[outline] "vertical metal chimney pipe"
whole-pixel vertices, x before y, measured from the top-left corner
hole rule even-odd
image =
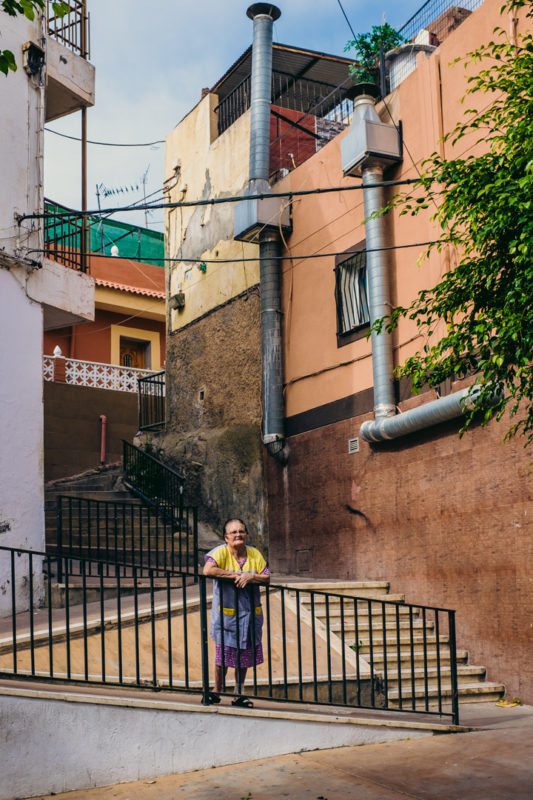
[[[288,450],[285,440],[285,419],[283,390],[281,283],[280,238],[276,231],[264,229],[259,233],[260,267],[262,365],[263,440],[270,455],[283,464],[287,462]],[[272,23],[282,15],[277,7],[268,3],[255,3],[247,9],[247,15],[254,23],[252,57],[250,125],[250,150],[248,194],[269,192],[270,128],[272,71]]]
[[[391,307],[390,284],[385,253],[384,218],[380,216],[372,218],[372,214],[380,210],[384,206],[383,187],[379,186],[371,188],[367,185],[383,182],[383,166],[371,163],[362,170],[364,202],[367,256],[367,275],[371,324],[376,320],[390,313]],[[371,335],[374,388],[374,413],[376,418],[393,416],[396,411],[393,376],[392,336],[383,331],[378,335],[374,330]]]
[[[251,79],[251,107],[249,178],[249,189],[259,192],[268,191],[270,144],[270,116],[272,73],[272,36],[273,22],[279,18],[281,13],[277,7],[267,3],[256,3],[248,8],[247,15],[253,22],[252,70]],[[263,189],[256,184],[263,183]]]

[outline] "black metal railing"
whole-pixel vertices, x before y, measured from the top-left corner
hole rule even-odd
[[[144,377],[138,379],[138,418],[139,430],[157,430],[163,428],[166,422],[166,398],[165,371],[163,370],[148,376]]]
[[[124,440],[123,441],[123,466],[126,481],[133,492],[168,516],[173,519],[179,519],[183,501],[184,476],[159,460],[149,453]]]
[[[90,57],[90,37],[89,17],[86,6],[86,0],[64,0],[64,5],[68,6],[67,14],[58,17],[55,13],[52,1],[48,0],[47,7],[48,34],[62,44],[85,59]]]
[[[311,115],[344,125],[349,124],[354,103],[346,98],[347,89],[350,84],[348,77],[344,85],[335,88],[328,84],[303,78],[297,78],[274,71],[272,77],[272,88],[271,101],[273,105]],[[218,119],[218,131],[219,135],[234,123],[250,106],[251,97],[250,84],[250,76],[246,76],[219,104],[215,109]]]
[[[459,723],[458,688],[455,634],[455,611],[283,586],[236,588],[232,582],[224,581],[223,619],[233,620],[235,652],[225,650],[232,644],[232,627],[219,624],[216,604],[210,632],[219,640],[222,673],[232,657],[237,667],[253,662],[240,691],[253,698],[451,717],[454,723]],[[212,587],[211,579],[201,575],[195,585],[188,574],[162,569],[150,569],[143,585],[137,567],[132,568],[130,579],[122,576],[120,565],[102,561],[96,562],[98,578],[91,578],[89,561],[79,559],[79,576],[74,587],[65,563],[60,566],[64,579],[63,608],[55,607],[52,580],[63,557],[0,546],[0,567],[11,592],[2,598],[4,618],[0,620],[0,674],[91,683],[149,687],[198,693],[206,705],[219,699],[212,694],[215,675],[215,646],[208,634]],[[255,613],[245,614],[242,593],[249,594],[248,603]],[[258,634],[264,616],[261,649]],[[225,682],[219,694],[230,694]],[[114,586],[104,572],[114,573]]]
[[[123,578],[131,574],[131,566],[135,565],[139,575],[144,576],[152,569],[162,569],[196,574],[198,563],[197,508],[181,506],[173,516],[161,514],[157,508],[140,504],[66,496],[58,496],[56,502],[56,541],[48,540],[47,553],[65,556],[70,575],[79,574],[79,563],[83,560],[89,563],[89,576],[94,574],[94,561],[106,561],[113,564],[112,575],[119,564]],[[110,577],[108,567],[104,575]]]
[[[44,208],[46,215],[44,222],[44,246],[45,254],[50,258],[72,269],[88,273],[87,244],[87,227],[85,218],[81,216],[70,216],[60,212],[71,211],[65,207],[61,207],[49,200],[45,200]]]
[[[460,4],[453,0],[427,0],[418,11],[398,30],[407,41],[413,40],[422,30],[427,30],[430,35],[427,43],[438,45],[476,9],[482,4],[484,0],[460,0]]]

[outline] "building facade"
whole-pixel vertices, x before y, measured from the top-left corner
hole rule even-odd
[[[0,544],[43,551],[45,542],[43,479],[43,393],[42,360],[44,331],[92,320],[94,316],[94,281],[81,271],[70,269],[46,257],[44,253],[44,225],[37,215],[44,211],[43,183],[44,123],[94,104],[94,69],[87,59],[87,19],[83,5],[68,14],[63,23],[56,20],[51,7],[31,21],[20,15],[12,17],[2,13],[2,46],[15,54],[19,69],[1,80],[1,99],[0,142],[2,195],[0,201],[0,327],[2,340],[0,401],[4,434],[0,458],[1,489],[0,500]],[[9,595],[9,566],[2,563],[0,578],[0,598]],[[25,601],[23,576],[15,588],[22,608]],[[84,32],[77,39],[74,32]]]
[[[273,459],[261,442],[264,425],[261,365],[261,273],[260,238],[235,236],[233,203],[172,209],[167,218],[168,255],[177,260],[169,269],[168,426],[158,443],[166,458],[197,478],[194,501],[203,508],[204,522],[214,527],[233,512],[253,520],[252,537],[269,552],[273,573],[314,578],[384,579],[411,601],[458,608],[458,637],[470,643],[472,660],[487,664],[491,674],[506,682],[509,692],[526,700],[533,698],[533,678],[528,656],[532,594],[526,568],[531,537],[531,486],[528,457],[519,440],[503,444],[506,422],[474,425],[459,439],[462,418],[458,410],[437,424],[439,410],[456,404],[467,383],[450,383],[413,397],[407,384],[395,382],[392,369],[424,345],[414,322],[403,320],[387,345],[386,413],[402,422],[421,415],[414,408],[438,409],[429,425],[379,444],[365,441],[360,428],[383,411],[375,367],[384,339],[367,339],[371,290],[367,276],[378,250],[390,290],[385,306],[409,305],[419,290],[435,284],[454,265],[457,254],[448,249],[417,266],[425,242],[435,240],[440,230],[430,217],[388,214],[383,220],[378,247],[365,202],[360,171],[377,169],[370,181],[416,179],[421,162],[437,149],[442,156],[474,153],[483,146],[466,137],[455,150],[440,138],[461,119],[468,72],[451,62],[490,40],[497,24],[516,33],[524,24],[523,17],[502,18],[496,0],[485,0],[464,11],[431,3],[407,33],[411,43],[389,56],[391,91],[378,105],[368,97],[364,113],[356,99],[356,111],[383,135],[378,156],[368,147],[356,175],[344,166],[352,108],[345,60],[274,45],[269,152],[269,184],[290,206],[290,225],[268,218],[261,229],[279,227],[283,372],[284,438],[288,458]],[[249,79],[245,53],[167,139],[167,180],[177,178],[172,200],[206,200],[241,195],[248,188],[251,114],[246,93]],[[292,75],[285,93],[278,91],[277,71]],[[313,80],[314,99],[301,108],[297,105]],[[301,189],[348,189],[298,196]],[[378,207],[391,198],[394,188],[383,190]]]

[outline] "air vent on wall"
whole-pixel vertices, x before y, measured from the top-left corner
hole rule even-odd
[[[359,452],[359,439],[360,438],[356,437],[349,440],[348,441],[348,453],[350,454],[354,454]]]

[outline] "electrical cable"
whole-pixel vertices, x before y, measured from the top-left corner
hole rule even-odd
[[[44,213],[24,214],[17,217],[19,226],[25,219],[45,219],[52,216],[59,217],[71,217],[92,216],[97,217],[130,211],[167,209],[213,205],[250,200],[256,200],[270,198],[293,197],[315,195],[383,187],[417,184],[419,179],[404,179],[392,181],[383,181],[370,184],[360,184],[345,186],[328,187],[306,190],[279,192],[274,193],[270,192],[255,194],[243,195],[167,203],[155,203],[147,205],[127,206],[112,208],[81,211],[75,211],[57,212],[56,214]]]
[[[165,140],[157,140],[145,143],[117,143],[97,141],[88,139],[86,143],[95,145],[115,147],[141,147],[152,146],[165,143]],[[45,127],[45,131],[61,137],[80,142],[82,141],[80,137],[70,135]]]
[[[356,38],[356,35],[351,24],[347,15],[342,5],[341,0],[337,0],[338,4],[347,23],[354,39]]]
[[[351,256],[363,253],[389,251],[422,247],[443,243],[441,240],[434,240],[398,245],[393,245],[376,248],[372,248],[349,251],[348,254],[345,250],[341,251],[300,255],[274,256],[270,256],[274,259],[281,261],[301,261],[319,258],[329,258],[341,255]],[[165,263],[211,264],[239,263],[258,262],[259,256],[255,257],[219,259],[189,258],[184,257],[176,258],[165,257],[161,258],[154,257],[149,260]],[[87,253],[88,258],[110,258],[110,256],[98,253]],[[27,255],[34,253],[40,253],[44,254],[50,251],[44,249],[33,249],[28,251]],[[144,263],[143,259],[139,259],[129,256],[123,259],[128,261]],[[61,251],[56,251],[56,256],[61,257]]]

